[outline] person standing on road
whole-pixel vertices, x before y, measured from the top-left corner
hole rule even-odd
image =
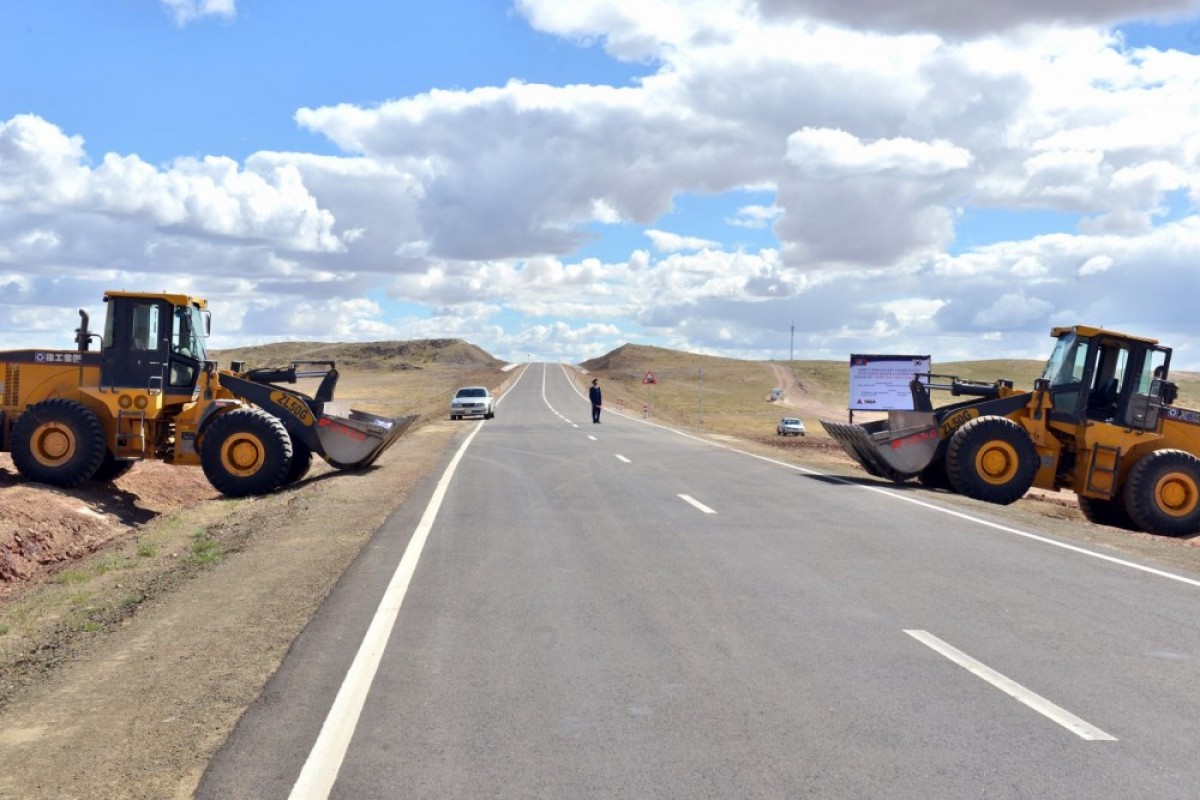
[[[598,379],[594,378],[589,389],[589,397],[592,407],[592,421],[596,424],[600,424],[600,415],[602,407],[602,393],[598,383]]]

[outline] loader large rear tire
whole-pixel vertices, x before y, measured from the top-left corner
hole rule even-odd
[[[14,423],[11,433],[11,448],[14,465],[26,478],[62,488],[73,488],[92,476],[100,465],[107,451],[102,426],[96,414],[79,402],[65,398],[53,398],[29,406]]]
[[[1083,516],[1092,523],[1119,528],[1126,530],[1139,530],[1138,524],[1133,521],[1120,497],[1107,500],[1077,496],[1078,503]]]
[[[1126,480],[1123,492],[1123,499],[1130,516],[1142,531],[1167,536],[1182,536],[1200,532],[1200,459],[1186,451],[1168,449],[1155,451],[1142,458],[1131,470]]]
[[[946,456],[947,472],[951,483],[956,492],[979,500],[1004,505],[1010,504],[1021,498],[1033,484],[1039,464],[1037,452],[1031,439],[1021,426],[1008,418],[997,416],[985,416],[969,421],[955,433],[948,444]]]
[[[206,476],[215,488],[226,496],[237,497],[267,494],[277,489],[283,482],[292,459],[292,442],[282,422],[265,411],[255,408],[239,408],[220,415],[204,431],[200,447],[201,463]]]

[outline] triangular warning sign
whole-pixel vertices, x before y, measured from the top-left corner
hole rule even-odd
[[[648,370],[642,381],[643,384],[656,384],[657,380],[652,372]]]

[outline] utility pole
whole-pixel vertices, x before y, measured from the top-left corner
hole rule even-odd
[[[698,369],[698,404],[699,426],[703,428],[703,397],[702,393],[703,389],[703,369]]]
[[[794,338],[795,326],[793,322],[791,326],[791,342],[789,352],[789,361],[794,361]]]

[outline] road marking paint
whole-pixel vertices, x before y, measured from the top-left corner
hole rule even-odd
[[[631,463],[631,460],[624,456],[620,454],[616,454],[616,458],[624,463]]]
[[[677,494],[678,497],[706,514],[716,514],[717,512],[703,504],[686,494]]]
[[[467,448],[482,427],[481,423],[467,436],[442,475],[383,596],[375,614],[326,718],[319,735],[289,795],[289,800],[322,800],[328,797],[343,761],[389,638],[427,539],[441,506],[451,480]]]
[[[1131,569],[1195,587],[1200,588],[1200,580],[1186,577],[1091,550],[1018,529],[891,491],[878,486],[869,486],[829,473],[819,471],[758,454],[745,451],[634,416],[613,411],[613,413],[635,422],[660,429],[700,443],[799,472],[868,491],[875,492],[896,500],[910,503],[940,513],[956,517],[972,523]],[[564,376],[579,396],[584,397],[575,384],[566,373],[566,367],[562,366]]]
[[[937,637],[923,630],[905,630],[904,632],[923,644],[1037,712],[1082,738],[1089,741],[1118,741],[1115,737],[1094,726],[948,644]]]
[[[592,435],[588,435],[587,439],[588,438],[593,441],[598,441],[596,436]]]
[[[547,372],[546,365],[543,363],[541,394],[544,404],[561,420],[575,428],[579,428],[579,424],[574,423],[556,409],[550,402],[546,395],[546,376]]]

